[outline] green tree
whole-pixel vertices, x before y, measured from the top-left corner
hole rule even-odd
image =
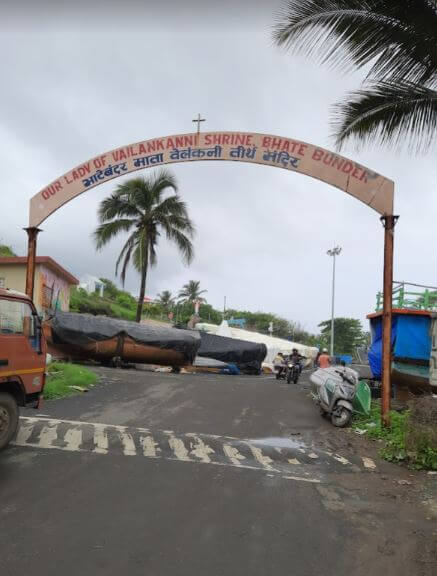
[[[175,305],[174,312],[174,323],[178,326],[186,326],[193,314],[193,303],[189,300],[184,302],[179,302]],[[210,304],[202,303],[199,308],[199,312],[200,322],[204,322],[218,324],[222,321],[222,313],[211,306]]]
[[[205,298],[201,295],[207,292],[207,290],[200,290],[200,281],[191,280],[183,286],[178,295],[179,299],[184,302],[195,302],[196,300],[202,303],[206,302]]]
[[[367,333],[364,332],[360,320],[351,318],[334,318],[334,353],[339,354],[344,353],[353,355],[357,347],[366,345],[367,341]],[[327,320],[319,323],[319,328],[321,328],[320,343],[322,347],[330,348],[331,332],[331,320]]]
[[[93,234],[98,251],[120,233],[130,233],[116,261],[116,276],[121,265],[121,279],[124,285],[127,268],[131,260],[141,279],[136,317],[136,321],[140,323],[145,293],[148,268],[157,264],[156,250],[160,236],[163,231],[169,240],[175,243],[186,263],[190,263],[193,257],[193,246],[191,240],[194,234],[194,227],[188,215],[186,205],[176,193],[164,198],[165,192],[169,189],[177,192],[176,178],[167,170],[162,170],[149,177],[131,179],[118,186],[113,194],[101,202],[98,213],[100,224]]]
[[[158,293],[156,301],[158,303],[167,314],[173,309],[175,302],[175,300],[172,295],[171,291],[167,290],[163,290],[159,295]]]
[[[0,244],[0,257],[15,257],[16,255],[10,246]]]
[[[302,325],[298,322],[290,322],[291,334],[291,340],[295,342],[303,344],[309,346],[317,346],[317,336],[306,331]]]
[[[379,141],[383,144],[400,145],[406,140],[417,148],[427,149],[436,135],[437,119],[437,0],[287,0],[276,20],[274,38],[277,44],[293,51],[304,53],[321,61],[348,70],[366,67],[367,75],[360,89],[349,94],[344,101],[335,106],[332,121],[336,143],[340,149],[349,139],[355,138],[359,143]]]
[[[119,290],[115,284],[110,280],[105,278],[100,278],[100,281],[104,284],[104,288],[103,295],[108,298],[115,299],[118,295],[120,291]]]

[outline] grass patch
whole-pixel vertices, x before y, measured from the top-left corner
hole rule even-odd
[[[413,468],[418,469],[437,470],[437,452],[426,442],[417,445],[415,451],[407,450],[407,440],[408,428],[410,424],[410,414],[409,410],[402,412],[390,411],[391,425],[389,429],[382,426],[380,413],[381,409],[380,405],[376,402],[372,402],[371,412],[369,416],[357,416],[353,422],[352,427],[356,429],[366,430],[366,436],[377,441],[381,441],[382,446],[379,452],[381,457],[388,461],[400,463],[403,462]]]
[[[48,400],[71,396],[80,392],[71,386],[78,386],[82,388],[88,388],[93,386],[97,379],[97,374],[82,366],[68,363],[55,362],[48,366],[48,374],[46,383],[44,389],[44,398]]]

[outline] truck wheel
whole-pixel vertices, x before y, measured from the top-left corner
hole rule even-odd
[[[5,393],[0,393],[0,450],[4,449],[14,437],[18,429],[19,415],[17,402],[12,395]]]

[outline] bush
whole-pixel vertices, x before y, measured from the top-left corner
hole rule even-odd
[[[416,469],[422,469],[437,470],[437,448],[432,444],[431,436],[417,426],[417,419],[413,415],[415,409],[402,412],[390,411],[390,417],[391,425],[388,429],[382,426],[380,414],[381,408],[379,403],[373,402],[369,417],[358,416],[354,419],[353,428],[366,429],[368,437],[377,440],[382,440],[383,446],[380,451],[381,457],[388,461],[395,462],[404,462]]]
[[[71,290],[70,304],[70,308],[72,312],[87,313],[97,315],[101,315],[128,320],[135,320],[136,314],[136,303],[134,298],[126,293],[120,292],[117,296],[117,300],[112,300],[108,298],[101,297],[97,294],[89,294],[82,288]]]
[[[116,302],[122,306],[129,308],[136,308],[137,304],[137,302],[134,297],[129,294],[125,292],[120,292],[116,297]]]
[[[406,447],[409,455],[411,453],[415,455],[415,462],[419,467],[437,470],[437,400],[432,397],[425,396],[418,399],[413,402],[406,432]]]

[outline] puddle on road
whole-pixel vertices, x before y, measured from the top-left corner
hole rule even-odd
[[[262,445],[276,448],[284,448],[297,449],[305,447],[305,443],[301,441],[292,438],[284,437],[266,437],[268,438],[251,439],[250,442],[256,445]]]

